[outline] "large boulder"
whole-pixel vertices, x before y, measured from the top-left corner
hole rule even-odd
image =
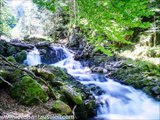
[[[66,96],[66,97],[76,104],[79,105],[83,104],[83,102],[81,94],[77,92],[71,87],[67,86],[63,86],[62,90],[63,92]]]
[[[60,100],[56,100],[53,104],[52,109],[51,110],[56,113],[65,114],[69,114],[73,111],[71,109],[67,104]]]
[[[33,79],[29,76],[26,76],[21,79],[21,80],[14,84],[15,85],[11,88],[10,92],[12,97],[16,98],[20,103],[27,105],[32,105],[36,104],[40,102],[44,102],[48,100],[48,96],[41,86],[37,81]]]
[[[64,59],[67,57],[66,54],[66,53],[62,48],[58,47],[49,46],[44,48],[39,49],[41,57],[42,63],[48,64],[52,64]]]

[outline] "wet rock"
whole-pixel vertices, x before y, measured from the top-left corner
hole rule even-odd
[[[93,116],[92,117],[96,115],[96,114],[95,110],[96,112],[95,107],[95,101],[93,100],[89,100],[91,101],[85,101],[85,103],[80,106],[76,107],[75,112],[76,115],[78,120],[85,120],[89,118],[89,116]]]
[[[11,96],[18,100],[21,103],[27,105],[34,105],[40,102],[44,102],[48,100],[48,96],[44,90],[43,90],[41,86],[37,81],[33,79],[29,76],[26,76],[21,79],[21,80],[14,84],[14,87],[10,89]]]
[[[67,115],[65,114],[70,114],[72,111],[69,105],[68,105],[62,101],[60,100],[56,100],[53,104],[52,109],[51,110],[56,113],[64,114]]]
[[[67,96],[66,97],[76,104],[79,105],[81,105],[83,102],[81,94],[77,92],[72,88],[68,86],[64,86],[62,89],[63,93]]]
[[[108,70],[102,67],[94,67],[94,66],[91,68],[92,72],[103,73],[105,74],[109,71]]]
[[[63,51],[64,50],[58,47],[54,47],[50,46],[51,47],[47,47],[44,51],[44,49],[40,49],[40,52],[42,63],[48,64],[52,64],[57,62],[66,58],[66,53]]]
[[[157,95],[160,95],[160,86],[156,86],[152,88],[152,92]]]

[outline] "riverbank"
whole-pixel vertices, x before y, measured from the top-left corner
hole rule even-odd
[[[31,63],[26,61],[24,65],[24,60],[30,59],[28,55],[29,54],[33,55],[34,58],[32,62],[36,62],[36,55],[41,55],[43,59],[45,61],[49,60],[49,56],[53,55],[51,62],[57,62],[59,54],[56,54],[56,51],[63,51],[59,49],[55,51],[50,44],[46,43],[40,43],[35,45],[40,49],[40,53],[37,53],[37,51],[34,51],[34,44],[28,44],[21,41],[12,41],[8,42],[0,40],[1,51],[0,56],[1,65],[0,70],[0,75],[1,79],[0,86],[1,95],[0,100],[1,98],[0,113],[1,111],[0,117],[5,119],[8,115],[11,118],[22,117],[24,116],[28,118],[32,116],[36,116],[42,117],[51,116],[55,115],[63,116],[67,115],[77,119],[85,119],[95,115],[95,99],[88,88],[76,80],[64,70],[58,67],[51,66],[42,64],[43,65],[33,66],[35,67],[29,66]],[[46,56],[46,52],[50,53],[47,60]],[[65,58],[65,53],[63,59]],[[57,59],[52,59],[54,57]]]
[[[140,47],[135,47],[132,45],[130,45],[130,50],[127,45],[123,51],[118,51],[112,56],[111,57],[104,54],[98,51],[94,51],[94,50],[91,45],[87,44],[84,39],[76,34],[77,36],[73,37],[67,44],[67,47],[75,52],[75,59],[81,61],[81,63],[86,65],[90,67],[93,73],[94,72],[103,73],[108,78],[110,78],[127,85],[133,86],[134,88],[139,89],[143,91],[150,96],[154,97],[155,99],[160,100],[160,77],[159,75],[160,67],[159,60],[160,62],[159,54],[160,50],[159,52],[158,46],[153,48],[153,47],[142,46]],[[86,62],[84,64],[84,61],[88,61]],[[134,45],[137,46],[138,44]]]

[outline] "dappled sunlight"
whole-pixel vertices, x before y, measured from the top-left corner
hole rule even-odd
[[[148,56],[153,53],[149,53],[149,51],[154,48],[147,46],[141,46],[140,44],[136,44],[134,48],[134,50],[129,50],[121,51],[121,53],[118,53],[119,55],[126,58],[130,58],[134,60],[139,59],[141,59],[143,61],[148,61],[154,64],[158,64],[156,65],[160,64],[160,55],[159,57],[160,53],[160,46],[155,47],[155,50],[153,52],[155,51],[156,52],[152,54],[157,54],[157,57],[152,57]]]

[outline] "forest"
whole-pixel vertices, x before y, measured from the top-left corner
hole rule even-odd
[[[17,120],[21,119],[46,120],[160,120],[160,0],[0,0],[0,120],[13,119]]]

